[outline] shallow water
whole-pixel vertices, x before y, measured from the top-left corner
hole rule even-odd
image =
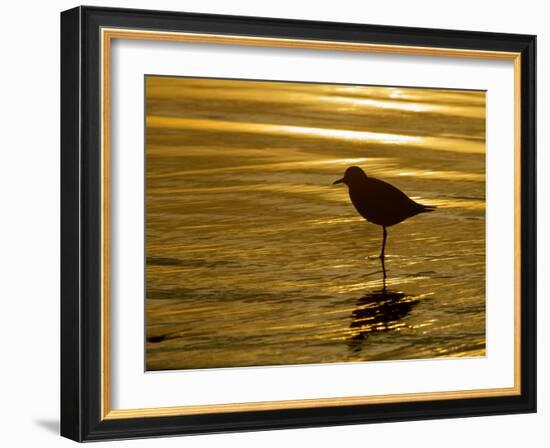
[[[485,92],[310,84],[147,77],[146,218],[146,361],[148,370],[203,368],[468,356],[485,355]],[[331,185],[351,165],[359,165],[371,176],[389,181],[419,202],[438,207],[435,212],[419,215],[388,229],[385,289],[379,258],[382,229],[362,219],[351,205],[345,185]]]

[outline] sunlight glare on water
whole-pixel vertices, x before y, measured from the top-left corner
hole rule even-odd
[[[485,92],[471,91],[159,77],[146,77],[146,362],[148,370],[184,369],[479,356],[485,355]],[[345,185],[332,185],[350,165],[361,166],[369,175],[390,182],[418,202],[439,207],[434,212],[418,215],[388,229],[385,265],[388,277],[384,290],[380,261],[381,227],[366,222],[352,207]]]

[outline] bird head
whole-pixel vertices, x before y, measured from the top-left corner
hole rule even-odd
[[[348,186],[355,184],[364,180],[367,176],[365,172],[361,168],[357,166],[351,166],[346,169],[345,173],[343,178],[335,181],[333,184],[337,184],[342,183],[346,184]]]

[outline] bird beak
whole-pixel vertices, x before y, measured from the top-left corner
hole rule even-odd
[[[344,179],[343,178],[338,180],[337,179],[334,183],[333,181],[333,185],[337,184],[342,183]]]

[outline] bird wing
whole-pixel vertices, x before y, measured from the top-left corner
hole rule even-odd
[[[356,191],[350,193],[352,201],[360,214],[370,221],[379,224],[384,222],[391,223],[398,222],[415,212],[418,213],[422,206],[411,199],[404,193],[393,185],[378,179],[368,176],[368,180]]]
[[[369,178],[368,188],[370,196],[372,196],[372,200],[377,201],[382,205],[386,204],[394,206],[399,205],[417,204],[403,192],[396,187],[382,180],[375,178]]]

